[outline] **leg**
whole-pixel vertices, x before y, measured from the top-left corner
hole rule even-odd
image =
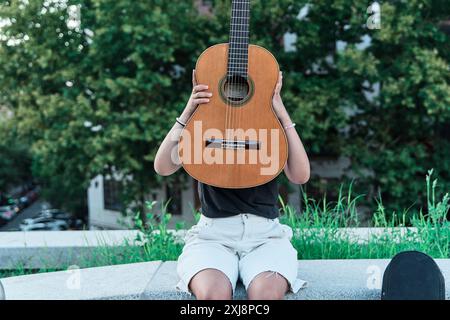
[[[251,282],[247,291],[249,301],[250,300],[282,300],[289,288],[289,283],[283,276],[276,272],[270,271],[266,271],[258,274]]]
[[[232,300],[232,285],[230,281],[226,275],[221,271],[213,268],[209,268],[201,271],[196,274],[192,279],[189,284],[189,288],[194,294],[198,300]]]
[[[192,245],[190,244],[185,246],[182,253],[178,259],[177,270],[180,280],[177,287],[183,291],[195,295],[197,299],[224,299],[231,299],[238,277],[238,257],[229,249],[218,243],[205,241],[201,241]]]
[[[288,238],[269,238],[266,242],[246,254],[239,262],[239,268],[240,276],[248,294],[248,299],[283,299],[288,290],[295,292],[299,289],[293,288],[294,282],[296,284],[298,267],[297,252],[293,247]]]

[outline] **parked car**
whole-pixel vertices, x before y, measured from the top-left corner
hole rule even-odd
[[[0,227],[6,224],[11,220],[9,218],[8,220],[8,216],[7,211],[0,210]],[[5,218],[4,216],[5,214]]]
[[[14,211],[17,213],[18,213],[24,209],[26,207],[25,204],[20,201],[20,199],[11,199],[10,204],[11,202],[10,206],[12,206]]]
[[[60,231],[67,230],[67,225],[66,223],[62,221],[55,220],[47,223],[37,223],[24,226],[25,225],[21,225],[20,228],[21,231]]]
[[[33,202],[37,200],[39,193],[39,187],[37,186],[29,186],[26,190],[22,192],[16,201],[21,210],[26,207],[30,206]]]
[[[73,229],[77,230],[82,229],[86,225],[84,221],[81,219],[73,218],[75,219],[70,220],[70,228]]]
[[[0,192],[0,226],[4,225],[13,219],[20,210],[19,205],[18,207],[17,202],[14,198],[7,194],[3,193]]]
[[[16,216],[17,212],[16,207],[11,205],[7,205],[9,206],[1,206],[0,209],[0,225],[3,225],[7,223],[13,219]]]
[[[38,215],[37,217],[41,217],[52,218],[57,220],[61,220],[66,221],[71,229],[81,229],[85,224],[83,220],[74,217],[69,213],[66,212],[59,209],[45,209],[47,210],[42,210]]]
[[[19,201],[18,199],[13,199],[13,205],[12,203],[13,210],[17,213],[18,213],[22,210],[20,206]]]
[[[0,207],[9,205],[11,204],[12,198],[10,195],[0,192]]]
[[[37,216],[38,217],[44,217],[58,219],[67,220],[73,217],[72,216],[72,215],[66,212],[59,209],[44,209],[46,210],[42,210]]]
[[[29,206],[31,203],[30,199],[26,196],[23,196],[18,199],[19,201],[19,205],[21,208],[21,210]]]
[[[1,199],[0,200],[0,207],[5,207],[9,206],[16,207],[18,204],[18,200],[8,195],[2,195]],[[18,209],[14,208],[15,211],[18,211],[16,210]]]
[[[22,231],[45,230],[57,231],[66,230],[70,227],[67,221],[61,220],[45,217],[37,217],[39,218],[24,219],[19,227]]]
[[[28,200],[30,204],[34,202],[38,198],[38,194],[37,189],[33,189],[29,191],[25,194],[25,197],[27,197],[27,201]]]

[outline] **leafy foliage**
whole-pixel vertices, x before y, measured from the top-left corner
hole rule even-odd
[[[213,14],[200,14],[191,1],[71,0],[11,1],[0,3],[0,18],[8,18],[10,23],[2,27],[0,35],[0,103],[14,110],[19,133],[31,141],[34,158],[34,172],[45,182],[52,201],[68,203],[72,208],[83,208],[86,188],[91,178],[98,174],[115,170],[134,179],[127,184],[128,198],[143,201],[145,193],[159,181],[153,172],[152,163],[157,147],[176,116],[182,109],[190,91],[190,71],[202,50],[215,43],[227,41],[230,0],[212,0]],[[450,40],[439,28],[439,23],[448,18],[450,7],[442,0],[389,1],[381,3],[381,29],[370,30],[366,27],[368,2],[359,0],[308,1],[304,0],[252,0],[251,42],[266,47],[276,56],[285,75],[284,99],[311,158],[324,155],[347,155],[352,159],[351,172],[358,177],[355,186],[357,191],[374,190],[366,196],[370,199],[379,192],[389,208],[399,208],[409,204],[410,199],[421,195],[421,179],[431,167],[436,169],[445,190],[450,187],[450,148],[447,129],[450,115],[449,58]],[[68,5],[79,5],[82,23],[73,29],[67,25]],[[294,51],[284,51],[284,33],[295,33]]]
[[[31,155],[29,151],[29,147],[25,141],[17,141],[14,135],[14,127],[9,120],[0,119],[0,200],[2,200],[2,192],[7,192],[12,187],[28,182],[31,175]]]
[[[9,18],[12,23],[4,27],[0,50],[0,102],[14,110],[19,133],[32,139],[35,158],[35,173],[45,184],[48,198],[56,205],[63,205],[79,211],[84,209],[88,182],[97,174],[110,172],[113,167],[120,173],[134,177],[127,189],[132,198],[141,198],[156,182],[152,161],[157,147],[175,116],[180,112],[189,92],[189,73],[177,72],[180,66],[192,65],[194,59],[206,44],[199,28],[204,17],[199,17],[192,4],[181,2],[175,4],[165,1],[130,1],[95,0],[87,1],[33,1],[26,5],[19,1],[6,1],[0,7],[0,17]],[[67,7],[72,4],[80,5],[81,25],[71,30],[66,22],[69,17]],[[20,44],[10,45],[10,39],[20,39]]]

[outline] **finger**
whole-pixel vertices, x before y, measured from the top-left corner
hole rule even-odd
[[[201,98],[208,98],[212,96],[212,93],[208,92],[198,92],[193,95],[194,99]]]
[[[196,77],[196,73],[194,68],[192,71],[192,83],[194,87],[197,85]]]
[[[281,91],[282,85],[283,76],[281,70],[279,73],[279,78],[277,83],[277,87],[279,91]]]
[[[277,86],[278,91],[281,91],[282,87],[282,83],[279,83]]]
[[[195,99],[194,98],[193,103],[198,105],[199,104],[205,104],[209,102],[211,100],[206,98],[201,98],[199,99]]]
[[[280,81],[278,81],[275,88],[275,91],[278,92],[281,90],[281,85]]]
[[[274,91],[275,96],[276,95],[279,95],[280,93],[280,89],[281,89],[277,84],[277,86]]]
[[[193,91],[193,93],[198,93],[196,92],[204,91],[208,89],[208,86],[206,85],[201,84],[199,85],[194,86]]]

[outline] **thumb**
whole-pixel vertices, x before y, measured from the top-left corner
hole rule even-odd
[[[276,88],[277,88],[278,92],[280,92],[282,87],[283,81],[283,75],[281,71],[279,72],[279,76]]]

